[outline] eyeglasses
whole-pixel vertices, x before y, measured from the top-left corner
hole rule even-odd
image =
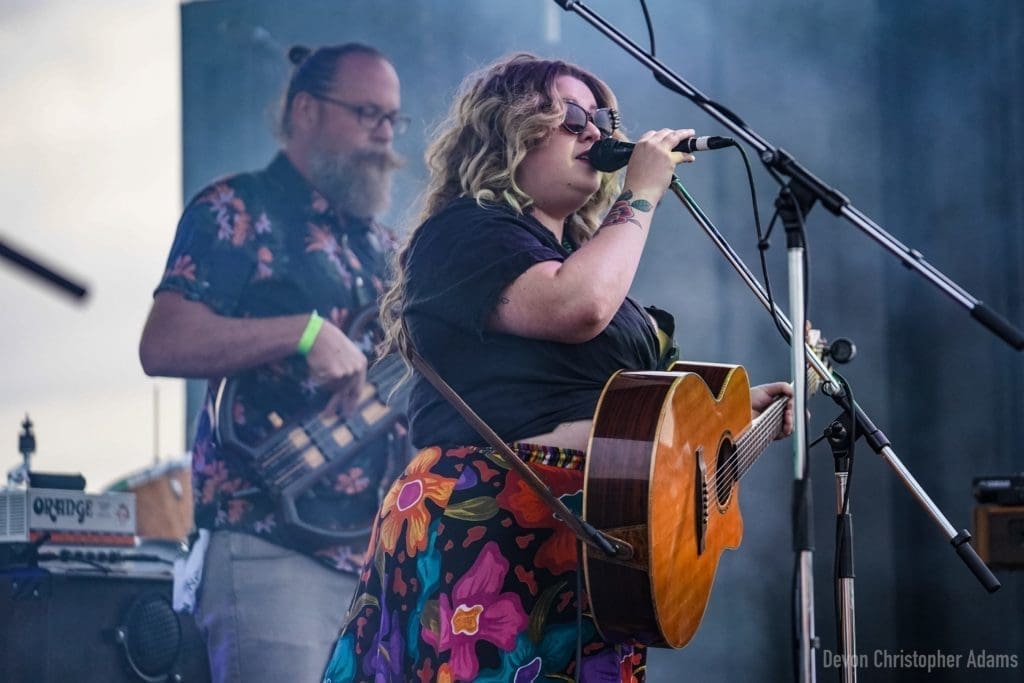
[[[355,105],[324,95],[313,95],[316,99],[344,108],[355,115],[360,126],[367,130],[376,130],[384,120],[389,121],[394,135],[400,135],[407,131],[411,121],[410,117],[402,114],[397,110],[389,112],[385,112],[372,105]]]
[[[574,135],[580,135],[586,129],[588,122],[593,122],[603,138],[610,137],[618,127],[618,114],[614,109],[608,108],[596,109],[592,114],[576,103],[571,101],[564,101],[565,109],[564,119],[561,125],[568,132]]]

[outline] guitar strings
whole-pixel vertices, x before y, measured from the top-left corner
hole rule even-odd
[[[730,461],[723,470],[726,477],[719,477],[716,469],[715,483],[714,487],[717,491],[717,482],[721,479],[726,479],[731,482],[739,480],[763,451],[764,447],[772,440],[779,427],[776,421],[783,413],[787,400],[780,400],[772,404],[758,420],[756,424],[738,439],[738,444]]]
[[[736,443],[736,448],[723,468],[715,471],[708,485],[709,494],[718,493],[718,481],[728,481],[727,490],[744,475],[760,455],[767,444],[773,439],[779,427],[775,420],[780,417],[785,409],[788,399],[774,401],[758,418],[753,426],[740,436]]]
[[[323,419],[323,410],[305,422],[298,425],[309,437],[309,444],[296,453],[300,453],[311,447],[323,455],[322,450],[317,442],[325,437],[329,437],[332,431],[337,427],[339,422],[345,422],[340,415],[336,413]],[[385,393],[382,389],[388,384],[394,381],[398,374],[396,370],[398,364],[388,364],[379,363],[375,367],[380,369],[372,379],[368,378],[367,382],[375,386],[375,396],[380,397]],[[296,448],[287,437],[267,452],[264,457],[258,459],[260,465],[286,454]],[[285,478],[283,482],[277,477],[273,483],[277,486],[283,488],[293,482],[297,477],[293,476],[297,464],[293,462],[281,476]],[[299,470],[298,477],[302,477],[306,470],[300,461],[298,465]],[[316,426],[311,428],[308,423],[316,421]]]
[[[317,469],[304,466],[304,462],[299,455],[310,448],[323,455],[328,463],[333,462],[332,458],[327,457],[319,443],[322,438],[330,438],[334,430],[347,424],[345,420],[337,414],[322,418],[323,412],[313,418],[294,427],[302,430],[308,436],[308,443],[300,448],[295,446],[286,436],[279,443],[257,459],[260,466],[267,468],[267,463],[292,452],[297,456],[298,462],[289,463],[278,472],[271,483],[281,488],[288,486],[297,479]],[[337,443],[340,448],[348,447]],[[353,442],[357,441],[353,434]]]
[[[738,446],[723,471],[730,482],[739,481],[760,455],[765,447],[773,440],[777,433],[779,425],[773,424],[786,406],[788,399],[779,399],[774,402],[755,420],[758,424],[754,425],[737,440]],[[816,393],[823,384],[823,378],[809,369],[807,373],[807,389],[810,395]],[[725,477],[719,477],[717,469],[708,491],[717,492],[717,482]],[[818,357],[822,356],[823,340],[814,344]]]
[[[313,448],[319,453],[324,456],[327,464],[334,461],[326,456],[318,442],[323,438],[330,438],[331,434],[340,425],[345,427],[346,421],[338,414],[333,414],[324,419],[322,411],[309,420],[296,426],[308,435],[309,444],[298,450],[286,437],[276,446],[269,451],[266,457],[260,459],[262,464],[294,450],[297,457],[309,448]],[[305,462],[299,457],[299,463],[293,463],[283,475],[287,480],[283,482],[279,479],[275,479],[274,483],[282,488],[286,487],[299,478],[318,469],[303,466]],[[316,421],[316,426],[310,428],[309,423]],[[353,434],[353,443],[357,440]],[[337,444],[341,448],[348,447]]]
[[[781,418],[787,406],[788,399],[777,401],[766,410],[764,419],[759,421],[758,425],[750,430],[750,435],[741,435],[739,440],[745,442],[737,447],[737,452],[744,451],[744,456],[738,456],[738,461],[743,464],[743,470],[738,477],[742,477],[746,470],[759,456],[764,447],[773,440],[781,426]]]

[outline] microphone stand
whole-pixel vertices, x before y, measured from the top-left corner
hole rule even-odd
[[[794,483],[792,505],[792,527],[793,549],[797,555],[796,578],[795,649],[797,678],[802,683],[813,683],[816,679],[814,652],[818,643],[814,625],[813,545],[811,483],[806,452],[806,384],[805,357],[825,383],[824,392],[831,393],[843,391],[829,370],[805,341],[802,346],[793,342],[793,329],[804,330],[804,273],[803,268],[804,240],[801,220],[787,190],[780,200],[780,210],[786,230],[790,273],[789,297],[795,321],[790,322],[768,297],[761,285],[681,183],[674,175],[670,188],[757,297],[776,317],[790,344],[795,416],[793,436],[794,460]]]
[[[804,683],[815,683],[814,651],[818,643],[814,621],[813,546],[813,515],[812,490],[807,450],[806,374],[803,347],[793,343],[792,330],[803,331],[806,325],[805,281],[806,275],[804,268],[805,240],[801,208],[789,188],[783,188],[777,203],[784,226],[787,240],[789,310],[793,317],[789,342],[791,354],[791,375],[793,379],[794,413],[793,448],[794,482],[792,498],[792,529],[793,549],[797,556],[796,588],[797,612],[794,618],[798,680]]]

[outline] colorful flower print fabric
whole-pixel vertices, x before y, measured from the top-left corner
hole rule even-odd
[[[433,447],[420,451],[387,493],[376,521],[357,591],[324,676],[324,683],[356,681],[469,681],[488,682],[573,681],[578,671],[582,681],[644,681],[645,649],[637,643],[610,644],[601,640],[585,608],[578,614],[576,538],[493,448],[464,447],[445,450]],[[519,444],[514,448],[568,507],[579,513],[582,503],[583,453]],[[581,639],[582,660],[577,662],[577,638]]]

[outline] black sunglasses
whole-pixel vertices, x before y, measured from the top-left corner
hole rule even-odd
[[[614,109],[608,108],[596,109],[592,114],[576,103],[571,101],[564,101],[565,111],[564,119],[561,125],[568,132],[574,135],[580,135],[586,128],[588,122],[593,122],[603,138],[610,137],[618,127],[618,114]]]

